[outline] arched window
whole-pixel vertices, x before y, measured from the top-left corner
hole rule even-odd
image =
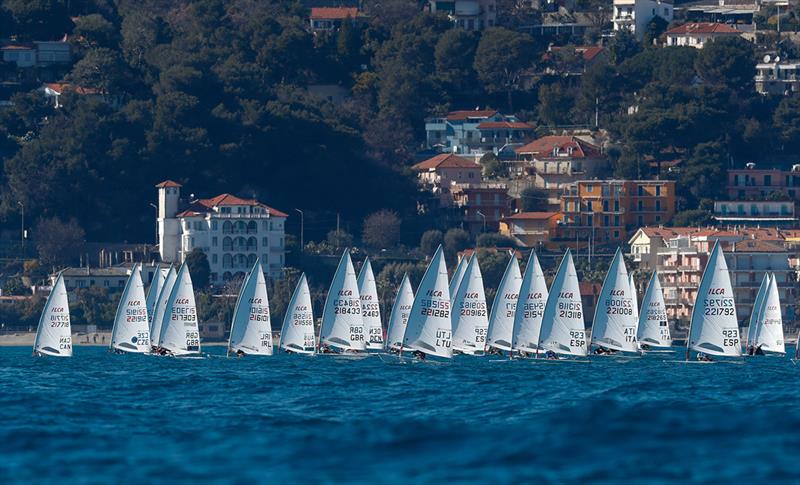
[[[245,250],[247,243],[245,238],[241,236],[237,236],[233,241],[233,250],[236,251],[241,251]]]
[[[237,221],[235,225],[235,233],[240,234],[246,233],[246,224],[242,221]]]
[[[251,254],[253,253],[249,254],[247,260],[249,268],[250,267],[252,267],[255,263],[257,258],[256,254]]]
[[[239,253],[233,256],[233,267],[236,268],[247,268],[248,264],[247,261],[247,257],[245,254]]]
[[[247,251],[255,251],[257,248],[257,238],[252,236],[247,239]]]
[[[226,236],[223,240],[223,251],[231,251],[233,246],[232,238],[228,236]]]
[[[257,223],[254,221],[250,221],[247,225],[247,234],[255,234],[257,231]]]
[[[264,236],[266,237],[262,237],[262,248],[267,248],[268,246],[268,237]]]
[[[232,279],[232,273],[228,271],[227,271],[223,273],[223,281],[228,281]]]
[[[231,234],[233,231],[233,225],[231,221],[225,221],[223,224],[223,233],[226,234]]]
[[[224,254],[223,257],[223,265],[222,263],[223,268],[231,268],[232,266],[232,256],[229,254]]]

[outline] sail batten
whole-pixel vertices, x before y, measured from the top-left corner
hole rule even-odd
[[[145,293],[141,275],[141,267],[138,263],[132,269],[119,302],[113,325],[110,345],[113,350],[136,353],[144,353],[149,352],[150,348],[149,320]],[[154,276],[156,282],[159,277],[158,270]]]
[[[282,350],[294,353],[314,354],[316,346],[312,305],[310,293],[305,274],[303,273],[300,278],[290,300],[282,326],[279,346]]]
[[[326,298],[320,335],[320,345],[324,345],[344,351],[362,351],[366,349],[365,332],[357,281],[349,250],[345,250],[341,258]]]
[[[229,352],[240,352],[252,355],[273,355],[271,319],[266,283],[261,262],[257,259],[241,288],[234,312],[229,341]]]
[[[39,321],[33,349],[35,355],[45,355],[59,357],[72,357],[71,324],[68,297],[62,273],[59,274],[47,299]]]
[[[492,305],[488,328],[487,345],[499,350],[510,351],[512,347],[512,337],[516,306],[522,281],[519,265],[516,255],[512,252],[509,262],[506,268]]]
[[[451,301],[449,292],[448,275],[442,247],[440,245],[426,270],[414,299],[403,342],[404,347],[419,351],[426,354],[446,358],[452,358],[451,338],[452,334],[451,309]]]
[[[473,253],[468,263],[454,300],[452,319],[453,330],[452,341],[453,350],[472,355],[482,353],[485,348],[488,325],[488,315],[482,276],[476,253]]]
[[[538,345],[544,311],[548,296],[548,291],[543,271],[535,251],[531,251],[520,289],[519,298],[515,311],[512,340],[512,350],[532,353],[538,351]]]

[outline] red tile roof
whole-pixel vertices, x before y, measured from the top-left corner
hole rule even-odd
[[[604,51],[604,47],[600,46],[575,46],[574,49],[576,53],[581,54],[583,60],[587,62],[591,61]],[[557,52],[563,48],[559,46],[554,46],[550,48],[550,52]]]
[[[480,166],[477,164],[471,161],[453,154],[445,153],[436,156],[416,164],[411,168],[418,171],[424,171],[433,169],[450,168],[471,168],[480,170]]]
[[[355,19],[359,14],[358,8],[354,7],[315,7],[311,9],[311,13],[310,17],[313,19],[328,20],[343,20],[349,17]]]
[[[555,149],[559,154],[568,153],[570,148],[573,152],[569,157],[576,158],[598,157],[602,156],[600,148],[573,136],[554,136],[546,136],[533,141],[515,150],[517,154],[525,154],[538,156],[544,158],[552,157]]]
[[[718,23],[687,23],[665,31],[667,35],[701,34],[739,34],[740,32],[734,28],[726,24]]]
[[[105,90],[98,88],[90,88],[86,87],[78,86],[68,83],[46,83],[45,86],[58,94],[62,94],[66,92],[72,92],[78,94],[84,95],[97,94],[106,94]]]
[[[157,188],[174,187],[182,187],[182,185],[178,183],[171,180],[166,180],[154,186]]]
[[[186,217],[199,216],[212,211],[213,207],[228,206],[257,206],[266,209],[269,214],[274,217],[288,217],[288,214],[268,206],[254,199],[243,199],[230,194],[221,194],[213,198],[207,199],[199,199],[194,201],[183,211],[177,214],[177,217]]]
[[[487,118],[493,116],[498,113],[496,110],[462,110],[460,111],[454,111],[447,114],[447,120],[454,121],[462,121],[471,118]]]
[[[499,122],[482,122],[476,127],[480,130],[487,129],[509,129],[532,130],[536,128],[531,124],[523,122],[515,122],[501,121]]]
[[[558,215],[560,212],[522,212],[503,218],[503,220],[546,220]]]
[[[731,252],[743,252],[750,253],[748,252],[765,253],[784,253],[788,251],[781,245],[755,239],[746,239],[731,244],[730,249]]]
[[[32,44],[8,44],[10,45],[5,45],[1,47],[0,46],[0,50],[35,50],[36,46]]]

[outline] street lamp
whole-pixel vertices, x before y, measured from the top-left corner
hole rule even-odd
[[[479,210],[475,212],[477,213],[477,215],[481,216],[483,220],[483,231],[481,232],[486,232],[486,216]]]
[[[21,259],[25,259],[25,234],[24,211],[24,204],[20,201],[16,202],[21,208]]]
[[[301,252],[304,252],[304,213],[302,210],[295,208],[294,210],[300,213],[301,219],[301,229],[300,233],[301,245]]]

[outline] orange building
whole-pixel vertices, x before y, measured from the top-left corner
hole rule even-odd
[[[534,247],[546,244],[556,232],[558,223],[561,219],[561,214],[557,212],[522,212],[506,217],[500,220],[499,229],[500,233],[514,239],[516,243],[524,247]]]
[[[561,212],[563,216],[556,239],[565,245],[573,247],[581,247],[589,245],[618,245],[625,241],[629,232],[642,226],[666,224],[674,216],[676,204],[675,182],[667,180],[585,180],[573,183],[565,188],[561,198]]]

